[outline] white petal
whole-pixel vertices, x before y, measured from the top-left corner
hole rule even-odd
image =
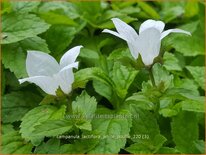
[[[78,63],[75,63],[71,64],[67,66],[60,70],[61,71],[57,74],[56,78],[59,83],[60,87],[65,94],[69,94],[70,93],[72,88],[72,84],[74,81],[74,75],[72,70],[73,68],[78,66]]]
[[[101,32],[108,33],[109,33],[118,37],[126,41],[127,41],[126,38],[125,38],[118,33],[114,31],[106,29],[105,29]]]
[[[153,62],[154,58],[158,56],[159,55],[161,40],[160,42],[160,37],[161,35],[160,31],[155,28],[150,28],[142,32],[139,36],[139,41],[138,39],[139,47],[138,45],[139,51],[140,55],[141,53],[142,60],[145,65],[151,65]]]
[[[187,31],[179,29],[171,29],[164,31],[161,35],[161,39],[162,39],[171,33],[183,33],[189,35],[191,35],[191,33]]]
[[[55,82],[55,79],[51,77],[47,76],[35,76],[33,77],[26,78],[22,79],[19,79],[20,84],[27,81],[31,83],[33,83],[40,87],[42,90],[48,94],[52,95],[56,95],[56,91],[58,88],[58,84],[56,80]]]
[[[139,52],[137,47],[138,45],[137,41],[135,45],[135,43],[131,44],[133,43],[128,43],[128,48],[129,46],[130,52],[131,54],[134,59],[137,59],[138,57]]]
[[[117,18],[112,18],[112,20],[117,30],[117,31],[119,34],[121,36],[127,40],[127,42],[131,42],[136,41],[136,40],[138,36],[138,35],[134,29],[129,25],[121,20]]]
[[[59,65],[55,59],[51,56],[49,54],[38,51],[28,51],[27,57],[26,60],[26,68],[27,72],[30,77],[35,76],[51,76],[56,73],[58,73],[59,69]]]
[[[60,63],[61,69],[70,64],[74,63],[80,52],[80,49],[84,46],[78,46],[74,47],[66,52],[62,57],[60,61]]]
[[[147,29],[151,28],[155,28],[160,31],[160,34],[164,29],[165,25],[164,22],[160,21],[157,21],[149,19],[150,20],[147,20],[141,24],[139,29],[139,33],[141,33]]]

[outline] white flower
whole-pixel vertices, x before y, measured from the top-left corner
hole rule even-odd
[[[154,58],[158,56],[160,51],[161,41],[161,40],[169,34],[173,32],[180,33],[184,33],[190,35],[191,35],[191,33],[180,29],[171,29],[164,31],[163,32],[165,25],[162,21],[157,21],[149,19],[144,22],[140,25],[139,32],[139,36],[133,28],[124,22],[117,18],[113,18],[112,20],[116,28],[117,32],[106,29],[103,30],[103,32],[109,33],[114,35],[126,41],[130,50],[131,54],[134,58],[135,59],[137,59],[139,54],[141,55],[143,63],[146,65],[151,65],[153,62]]]
[[[26,68],[29,78],[19,79],[20,84],[26,81],[33,83],[40,87],[43,91],[47,93],[47,94],[56,95],[56,90],[60,87],[62,91],[66,94],[67,94],[71,91],[72,87],[72,83],[74,82],[74,75],[72,69],[73,68],[78,68],[78,62],[75,62],[76,59],[80,52],[80,48],[83,46],[76,46],[68,51],[62,56],[60,60],[60,64],[51,56],[48,54],[38,51],[28,51],[27,57],[26,60]]]

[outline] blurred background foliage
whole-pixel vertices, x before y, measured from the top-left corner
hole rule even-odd
[[[205,83],[205,3],[203,0],[177,1],[130,1],[95,1],[91,2],[83,1],[62,2],[54,1],[43,2],[43,1],[12,2],[4,0],[1,4],[1,42],[2,64],[1,80],[3,100],[2,105],[2,120],[5,125],[4,131],[6,135],[11,131],[19,129],[20,119],[30,110],[38,105],[45,95],[39,88],[31,84],[24,84],[20,86],[17,80],[19,78],[27,77],[25,66],[26,50],[39,50],[50,54],[58,60],[70,48],[77,45],[84,45],[78,58],[80,65],[80,69],[91,67],[99,67],[109,75],[112,71],[111,64],[114,62],[119,62],[124,65],[130,66],[134,69],[140,70],[133,83],[132,89],[137,91],[142,89],[142,85],[143,81],[147,81],[148,77],[140,62],[137,65],[132,58],[125,42],[111,35],[101,33],[104,28],[114,29],[114,26],[110,18],[117,17],[128,23],[138,31],[140,24],[147,19],[163,20],[166,24],[165,29],[174,28],[180,28],[188,31],[192,33],[191,37],[179,34],[172,34],[162,42],[161,53],[164,54],[162,62],[167,71],[174,76],[173,83],[176,88],[188,88],[195,94],[204,96]],[[102,88],[109,91],[105,86],[100,86],[97,80],[92,86],[90,82],[85,89],[90,95],[94,95],[99,102],[103,96],[109,100],[104,92],[100,92]],[[51,142],[45,143],[36,149],[37,152],[56,144]],[[21,139],[16,131],[14,134],[20,143]],[[202,141],[197,141],[195,145],[202,146]],[[24,149],[32,148],[30,144],[24,146]],[[204,123],[199,127],[202,132],[204,129]],[[203,120],[203,115],[198,115],[198,119]],[[162,111],[163,115],[167,115],[166,111]],[[201,137],[204,137],[204,133],[200,133]],[[50,153],[48,150],[42,153]],[[162,149],[163,153],[166,150]],[[188,153],[187,149],[185,152],[184,153]],[[183,117],[178,119],[184,119]]]

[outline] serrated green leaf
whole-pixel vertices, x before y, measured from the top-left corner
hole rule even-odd
[[[100,139],[94,138],[89,139],[87,138],[81,138],[77,140],[75,140],[73,144],[65,144],[60,147],[60,153],[63,154],[84,154],[91,150],[98,144],[99,140]],[[93,132],[87,132],[82,134],[82,137],[87,137],[91,135],[92,136],[96,136],[96,134],[93,130]]]
[[[5,67],[6,68],[10,69],[11,72],[15,72],[14,73],[18,78],[25,77],[27,76],[25,64],[26,56],[24,52],[23,53],[22,49],[18,49],[18,46],[14,45],[16,46],[9,46],[3,47],[2,52],[2,61]]]
[[[131,124],[130,120],[131,118],[131,116],[129,112],[125,110],[120,110],[119,112],[115,112],[111,110],[104,108],[99,108],[96,114],[105,116],[104,115],[108,116],[109,117],[98,118],[94,119],[92,123],[93,127],[93,130],[96,130],[100,132],[100,136],[103,137],[97,145],[90,151],[88,153],[92,153],[108,154],[112,153],[114,154],[119,152],[121,148],[123,148],[124,147],[126,143],[126,139],[129,135],[130,128]],[[120,118],[116,117],[117,115],[124,116],[126,116]],[[120,137],[122,138],[117,138]]]
[[[150,142],[146,142],[144,143],[138,142],[131,145],[127,148],[125,150],[131,153],[136,154],[146,154],[155,153],[159,150],[166,140],[166,138],[164,136],[160,135],[156,135],[154,138],[152,143]]]
[[[76,9],[73,3],[69,2],[60,1],[56,2],[57,1],[53,1],[51,2],[43,2],[41,6],[38,9],[38,13],[42,13],[53,12],[63,15],[65,15],[73,19],[77,18],[78,16],[79,18],[79,14],[78,14]]]
[[[59,109],[54,106],[48,105],[44,105],[35,108],[31,110],[22,118],[22,122],[20,126],[20,132],[23,138],[28,141],[31,141],[33,145],[39,145],[42,140],[44,136],[37,136],[34,134],[33,133],[35,130],[35,126],[43,124],[46,121],[51,120],[62,119],[62,115],[59,116],[59,118],[57,117],[52,118],[53,114],[57,115],[56,114],[55,112],[59,110]]]
[[[49,25],[45,23],[45,22],[35,15],[33,14],[27,14],[13,13],[9,13],[11,14],[6,14],[2,16],[2,34],[8,36],[2,40],[1,43],[2,44],[7,44],[17,42],[27,38],[34,37],[38,34],[39,34],[46,31],[49,27]]]
[[[41,2],[28,2],[18,1],[16,2],[11,2],[11,4],[13,11],[19,12],[23,13],[30,12],[37,8],[40,3]]]
[[[182,69],[180,65],[178,60],[173,54],[166,52],[164,55],[163,59],[164,61],[164,66],[166,69],[170,71],[175,71],[173,70],[177,71],[181,71]]]
[[[21,119],[27,112],[33,108],[38,105],[38,104],[41,99],[41,97],[33,93],[29,92],[12,92],[12,93],[4,95],[3,97],[2,104],[2,119],[4,123],[13,123],[13,122],[21,120]]]
[[[198,126],[197,121],[196,114],[192,112],[181,112],[181,113],[173,118],[171,125],[173,139],[176,145],[176,148],[182,153],[195,153],[195,148],[193,142],[194,141],[198,140]],[[186,133],[188,134],[185,134]]]
[[[200,88],[205,89],[205,67],[195,66],[188,66],[186,67],[194,78],[194,80],[198,83],[199,87],[202,87]]]
[[[40,145],[36,147],[34,153],[41,154],[56,154],[60,153],[60,140],[58,139],[53,138],[51,139],[50,139],[46,142],[44,142]]]
[[[134,93],[132,96],[128,97],[125,101],[126,104],[133,104],[137,107],[142,108],[140,109],[151,110],[154,108],[154,103],[153,103],[145,96],[141,93]]]
[[[81,129],[90,130],[91,130],[91,125],[90,123],[95,113],[97,105],[96,99],[94,97],[90,97],[86,92],[87,91],[83,91],[81,95],[76,98],[76,101],[73,101],[72,104],[72,114],[74,115],[78,115],[79,117],[73,121],[75,121],[75,126],[76,126]]]
[[[19,46],[25,51],[30,50],[36,50],[41,51],[46,53],[50,53],[50,50],[48,48],[48,44],[47,46],[46,40],[43,39],[37,36],[33,37],[23,40],[19,42]]]
[[[128,89],[131,84],[134,80],[138,72],[125,66],[118,64],[120,63],[115,63],[113,67],[112,76],[113,77],[111,77],[115,85],[115,91],[116,91],[118,96],[123,99],[126,97]]]
[[[47,120],[42,123],[42,124],[34,126],[34,131],[32,133],[33,135],[43,137],[52,137],[57,136],[66,132],[70,130],[71,128],[72,130],[72,126],[73,126],[71,121],[63,120]]]
[[[160,86],[163,91],[167,89],[168,88],[173,85],[173,75],[169,75],[169,73],[164,67],[159,64],[155,64],[152,69],[153,74],[155,81],[156,84],[159,88]]]
[[[103,83],[111,85],[113,85],[113,83],[109,77],[108,79],[108,77],[100,68],[94,67],[92,68],[88,68],[82,69],[76,72],[75,75],[75,80],[73,84],[73,89],[80,87],[80,88],[84,88],[86,84],[89,80],[93,80],[94,79],[102,82]]]
[[[32,146],[33,147],[31,143],[25,143],[24,140],[23,140],[18,132],[19,131],[14,131],[3,135],[2,137],[2,141],[1,152],[3,154],[20,154],[18,153],[25,154],[30,154],[32,150]]]
[[[63,25],[53,25],[45,32],[44,37],[46,40],[48,44],[49,48],[54,54],[54,56],[58,56],[61,55],[62,57],[62,52],[66,50],[66,49],[72,41],[77,31],[74,27],[71,27]],[[52,37],[54,36],[59,36],[57,37]]]
[[[161,147],[158,151],[157,153],[160,154],[158,153],[163,154],[176,154],[180,153],[177,149],[168,147]]]

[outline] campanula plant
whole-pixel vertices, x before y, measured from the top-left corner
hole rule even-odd
[[[1,1],[1,11],[1,77],[1,141],[1,154],[205,154],[205,45],[205,25],[205,2],[194,0],[177,2],[163,1],[97,1],[85,2],[63,1],[59,2],[51,1]]]

